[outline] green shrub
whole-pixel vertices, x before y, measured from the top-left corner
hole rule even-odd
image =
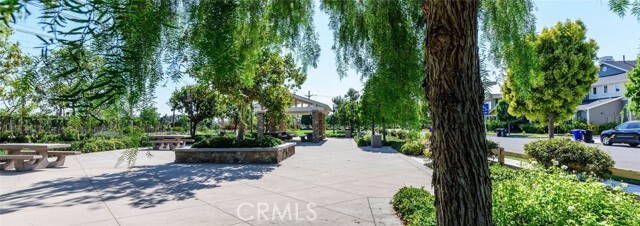
[[[608,169],[614,165],[614,162],[609,154],[595,147],[587,146],[579,142],[576,142],[570,139],[564,138],[560,139],[554,138],[552,139],[538,140],[525,144],[525,153],[546,167],[564,165],[575,170],[585,172],[593,172],[599,174],[608,174],[609,170]]]
[[[60,137],[61,140],[64,141],[79,141],[79,134],[78,130],[75,129],[70,127],[65,127],[67,128],[64,128]]]
[[[15,136],[15,140],[12,142],[19,143],[31,143],[32,141],[31,136],[21,133]]]
[[[487,138],[486,142],[487,148],[488,150],[497,149],[499,147],[498,143],[494,142],[495,141],[489,140]]]
[[[434,196],[430,193],[422,188],[402,187],[393,197],[392,202],[393,207],[397,211],[401,218],[406,220],[409,225],[436,225],[436,215],[434,203]]]
[[[368,136],[357,137],[359,136],[354,137],[355,140],[358,146],[369,146],[371,142],[371,136],[370,136],[366,135]]]
[[[258,147],[273,147],[279,145],[284,144],[284,141],[280,140],[280,139],[268,136],[264,136],[266,137],[259,138],[255,140],[257,148]]]
[[[498,165],[490,165],[492,184],[493,223],[498,226],[505,225],[637,225],[640,220],[640,202],[636,201],[632,195],[622,191],[617,187],[611,190],[594,178],[589,177],[585,179],[563,171],[558,168],[547,170],[537,167],[532,169],[514,170]],[[401,189],[393,197],[392,204],[394,208],[402,218],[407,221],[408,225],[435,225],[435,212],[433,195],[422,189],[406,187]]]
[[[526,124],[521,124],[519,127],[523,132],[528,133],[538,134],[542,134],[546,133],[547,129],[547,126],[539,123],[524,123]]]
[[[421,137],[421,133],[418,131],[408,131],[406,135],[406,139],[411,140],[419,140]]]
[[[589,129],[589,126],[586,121],[576,120],[570,120],[563,123],[556,127],[556,131],[554,132],[562,134],[565,133],[569,133],[574,129],[580,129],[584,130]]]
[[[424,144],[423,144],[418,141],[408,141],[404,143],[400,149],[400,152],[407,155],[418,155],[422,153],[424,148]]]
[[[261,138],[253,139],[255,138],[245,137],[242,141],[238,141],[236,137],[229,135],[223,136],[215,136],[208,139],[204,139],[198,142],[195,142],[192,148],[221,148],[244,147],[272,147],[285,143],[281,140],[270,136],[266,136]]]
[[[95,143],[90,142],[85,144],[84,144],[82,148],[81,152],[86,153],[90,153],[102,151],[102,149],[98,147],[99,146]]]
[[[551,170],[544,170],[540,168],[521,170],[499,169],[507,167],[494,166],[490,168],[493,181],[493,220],[496,225],[638,225],[640,221],[640,202],[636,201],[630,194],[620,191],[618,187],[612,192],[594,178],[588,178],[583,182],[577,175],[564,173],[558,167]],[[494,177],[497,170],[499,178]]]
[[[93,138],[112,139],[122,139],[126,138],[126,136],[118,132],[114,131],[104,131],[96,133],[93,136]]]
[[[496,131],[496,129],[501,128],[506,128],[506,123],[496,119],[494,120],[489,120],[486,122],[487,130],[492,131]]]

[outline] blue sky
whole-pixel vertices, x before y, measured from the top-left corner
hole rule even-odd
[[[632,16],[621,18],[608,10],[608,0],[585,0],[563,1],[541,0],[543,1],[534,1],[537,9],[535,13],[537,20],[536,25],[538,32],[544,27],[550,27],[560,21],[581,19],[588,29],[587,36],[595,40],[599,46],[598,56],[612,56],[617,60],[621,60],[623,55],[628,59],[635,59],[640,50],[640,23]],[[331,98],[345,93],[349,88],[362,89],[362,83],[359,75],[353,72],[349,72],[347,77],[340,79],[336,71],[335,55],[331,47],[333,43],[333,33],[328,27],[328,16],[320,10],[317,4],[314,18],[315,28],[319,35],[319,43],[322,49],[317,68],[312,68],[308,70],[307,80],[296,93],[306,95],[309,91],[314,96],[311,98],[331,105]],[[170,114],[170,109],[166,104],[172,91],[178,87],[194,83],[192,79],[185,79],[177,83],[170,81],[162,84],[156,91],[156,104],[161,114]],[[32,54],[39,54],[39,50],[33,48],[41,43],[35,36],[17,31],[12,40],[21,42],[24,50]],[[23,30],[42,33],[34,19],[29,19],[18,24],[15,28]],[[491,92],[499,92],[499,87],[493,87]]]

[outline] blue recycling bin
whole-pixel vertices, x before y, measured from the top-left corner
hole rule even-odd
[[[577,141],[581,141],[583,140],[583,136],[582,131],[581,129],[573,129],[572,132],[573,135],[575,140]]]

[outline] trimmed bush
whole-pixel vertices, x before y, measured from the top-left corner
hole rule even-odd
[[[608,169],[614,165],[614,162],[609,154],[595,147],[587,146],[579,142],[576,142],[570,139],[564,138],[560,139],[554,138],[552,139],[538,140],[525,144],[525,153],[546,167],[565,165],[572,169],[583,172],[593,172],[597,174],[608,174],[609,170]]]
[[[597,181],[597,178],[587,177],[586,179],[556,168],[547,170],[537,167],[532,169],[516,170],[492,164],[490,168],[492,184],[493,223],[498,226],[505,225],[638,225],[640,218],[638,211],[640,203],[634,199],[632,195],[622,191],[617,187],[611,190],[605,185]],[[394,196],[392,202],[393,207],[408,225],[435,225],[435,210],[433,196],[425,190],[417,188],[406,187],[401,189]]]
[[[403,187],[395,194],[392,200],[392,204],[394,208],[398,213],[402,219],[406,220],[408,225],[436,225],[436,215],[434,203],[435,200],[432,194],[422,188]]]
[[[358,146],[369,146],[371,143],[371,136],[366,135],[368,136],[357,137],[359,136],[354,137],[354,139],[356,142]]]
[[[191,148],[222,148],[245,147],[272,147],[285,143],[281,140],[273,137],[267,136],[257,139],[246,137],[242,141],[238,141],[236,137],[229,135],[223,136],[214,136],[209,139],[205,139],[195,143]]]
[[[422,153],[424,148],[425,148],[424,144],[423,144],[418,141],[408,141],[404,143],[400,149],[400,152],[407,155],[418,155]]]

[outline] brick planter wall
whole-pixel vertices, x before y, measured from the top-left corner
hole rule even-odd
[[[295,154],[295,144],[291,143],[284,144],[275,147],[261,148],[205,148],[183,149],[178,149],[174,150],[175,156],[175,163],[210,163],[233,164],[276,164]]]

